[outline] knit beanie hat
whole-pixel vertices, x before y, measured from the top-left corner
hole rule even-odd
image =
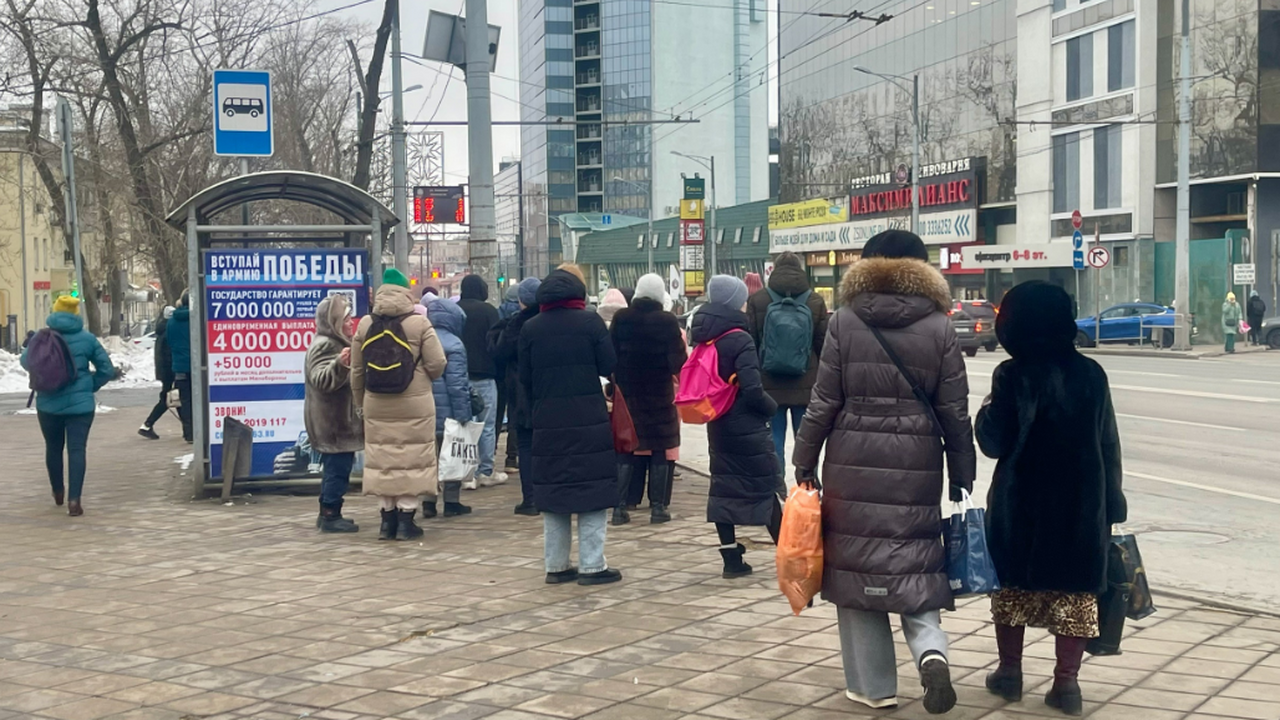
[[[528,277],[521,281],[517,287],[518,299],[520,303],[527,307],[531,307],[537,305],[536,295],[542,281],[536,277]]]
[[[52,311],[78,315],[80,311],[81,301],[79,298],[68,295],[64,295],[57,298],[53,304]]]
[[[634,299],[646,298],[663,304],[667,295],[666,284],[662,277],[654,273],[649,273],[640,277],[636,283],[634,295]]]
[[[735,277],[727,275],[716,275],[707,283],[707,296],[710,303],[720,304],[739,311],[745,305],[748,295],[747,287],[743,281]]]
[[[393,267],[389,267],[384,272],[382,280],[383,284],[389,284],[407,288],[411,286],[409,279],[400,271]]]
[[[893,259],[909,258],[929,262],[929,255],[926,247],[920,237],[914,233],[906,230],[886,230],[870,238],[862,250],[862,258],[879,257]]]

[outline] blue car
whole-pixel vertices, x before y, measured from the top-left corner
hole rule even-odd
[[[1100,343],[1133,343],[1144,342],[1157,343],[1164,347],[1171,347],[1174,341],[1175,315],[1173,309],[1161,305],[1148,303],[1127,303],[1108,308],[1101,312],[1101,337],[1099,338],[1097,328],[1097,319],[1092,315],[1075,320],[1078,329],[1076,344],[1080,347],[1091,347]]]

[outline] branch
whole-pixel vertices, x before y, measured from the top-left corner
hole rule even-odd
[[[347,46],[349,50],[354,64],[355,74],[359,84],[361,92],[367,95],[367,88],[363,74],[357,49],[354,41],[347,39]]]
[[[127,51],[132,46],[143,41],[152,34],[158,31],[168,29],[180,30],[183,26],[179,23],[165,22],[160,22],[149,25],[145,27],[137,33],[122,41],[110,57],[113,64],[119,60]]]

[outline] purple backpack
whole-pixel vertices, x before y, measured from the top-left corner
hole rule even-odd
[[[29,376],[29,387],[33,392],[46,393],[57,392],[71,385],[76,380],[77,372],[69,346],[60,333],[50,328],[45,328],[38,331],[29,342],[27,352],[27,364]]]

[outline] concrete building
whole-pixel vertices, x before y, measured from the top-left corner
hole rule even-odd
[[[499,277],[519,279],[524,277],[524,270],[527,260],[521,257],[524,201],[521,174],[521,164],[518,159],[504,158],[499,164],[499,171],[494,178],[495,202],[495,225],[498,244],[498,273]]]
[[[715,158],[718,203],[728,205],[769,198],[768,153],[767,40],[765,5],[761,0],[734,0],[721,4],[664,4],[630,0],[533,0],[520,3],[520,33],[523,118],[526,122],[566,122],[566,128],[547,123],[522,127],[523,182],[526,199],[526,254],[546,252],[546,265],[555,265],[563,256],[561,228],[554,218],[567,212],[664,217],[675,213],[682,193],[681,174],[709,173],[700,163],[671,154],[675,151]],[[647,124],[679,117],[699,119],[697,124]]]

